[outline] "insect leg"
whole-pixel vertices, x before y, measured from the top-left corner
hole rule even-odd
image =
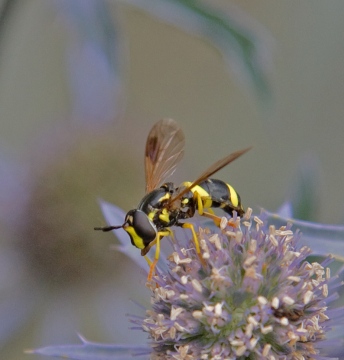
[[[151,266],[152,262],[148,257],[148,256],[145,255],[144,257],[149,266]]]
[[[220,226],[221,218],[222,217],[216,216],[212,211],[210,212],[203,212],[202,216],[209,218],[215,223],[215,225],[219,227]],[[210,208],[209,210],[211,210]]]
[[[207,211],[207,213],[215,216],[215,215],[214,211],[210,208],[208,208]]]
[[[146,247],[141,250],[141,256],[145,256],[149,251],[156,243],[156,239],[152,241],[151,241]]]
[[[215,214],[208,212],[203,212],[202,216],[212,219],[213,221],[216,226],[220,227],[220,225],[222,217],[216,216]],[[234,221],[228,220],[227,225],[235,228],[237,227],[236,223]]]
[[[207,217],[213,220],[216,226],[220,226],[221,218],[215,215],[212,209],[211,208],[207,208],[207,212],[204,211],[204,206],[201,195],[196,191],[195,190],[194,195],[197,201],[197,206],[199,215]]]
[[[189,223],[184,223],[181,225],[183,228],[187,228],[191,230],[196,251],[199,257],[202,264],[205,265],[205,262],[203,258],[202,257],[200,248],[199,243],[193,224]]]
[[[195,197],[197,201],[197,205],[198,213],[201,215],[203,215],[204,209],[202,199],[200,195],[199,195],[197,191],[194,192],[194,197]]]
[[[199,215],[203,215],[205,208],[208,212],[213,213],[212,209],[210,208],[212,203],[212,199],[211,196],[207,195],[200,195],[196,190],[193,195],[194,195],[194,199],[196,200],[197,204],[197,208]]]
[[[156,265],[159,259],[160,253],[160,239],[165,236],[167,236],[171,234],[171,230],[167,229],[164,231],[159,231],[155,240],[153,241],[156,245],[155,257],[153,261],[150,265],[150,268],[147,280],[151,282],[152,278],[154,271]]]

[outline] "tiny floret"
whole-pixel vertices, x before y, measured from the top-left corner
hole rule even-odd
[[[152,281],[147,284],[152,292],[152,309],[147,311],[146,318],[131,320],[148,333],[151,343],[151,360],[198,359],[210,360],[225,359],[258,359],[280,360],[305,359],[329,359],[326,346],[326,334],[330,328],[340,324],[343,320],[344,312],[342,308],[330,309],[330,304],[337,296],[332,290],[341,286],[339,278],[331,278],[328,266],[332,259],[327,259],[322,263],[309,263],[306,258],[311,254],[311,250],[301,244],[299,231],[293,232],[290,223],[278,229],[256,216],[252,217],[250,210],[241,220],[236,216],[226,221],[222,220],[220,228],[210,229],[199,228],[199,241],[202,251],[201,257],[197,254],[192,241],[186,244],[173,239],[174,252],[168,259],[169,272],[157,269]]]

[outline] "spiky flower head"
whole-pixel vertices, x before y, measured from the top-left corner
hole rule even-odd
[[[277,229],[273,226],[268,227],[259,217],[251,217],[248,212],[242,221],[235,216],[231,221],[233,226],[227,226],[228,219],[223,219],[220,232],[213,233],[207,229],[199,229],[199,240],[204,261],[200,262],[192,242],[185,247],[176,244],[174,253],[168,257],[169,272],[157,271],[154,281],[148,284],[152,292],[152,309],[147,311],[147,318],[132,320],[145,331],[149,333],[152,349],[151,359],[299,359],[326,359],[323,347],[326,332],[343,318],[343,309],[329,310],[328,303],[335,299],[337,295],[331,293],[331,289],[340,285],[338,278],[331,279],[328,265],[331,259],[327,259],[322,264],[309,262],[305,259],[310,253],[310,249],[300,244],[300,233],[291,231],[291,224]]]

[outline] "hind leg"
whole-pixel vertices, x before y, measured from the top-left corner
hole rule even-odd
[[[205,262],[202,256],[200,247],[196,232],[195,231],[193,224],[189,223],[183,223],[179,225],[184,228],[190,229],[192,233],[193,241],[195,245],[196,252],[203,266],[204,264],[205,266]]]

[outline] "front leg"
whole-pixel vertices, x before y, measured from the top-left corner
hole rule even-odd
[[[151,282],[153,275],[155,267],[159,259],[160,255],[160,241],[164,236],[168,236],[172,234],[171,230],[168,228],[165,229],[158,232],[155,240],[148,244],[145,248],[141,250],[141,256],[145,256],[152,246],[156,245],[155,257],[154,258],[153,262],[150,263],[150,268],[147,280]]]

